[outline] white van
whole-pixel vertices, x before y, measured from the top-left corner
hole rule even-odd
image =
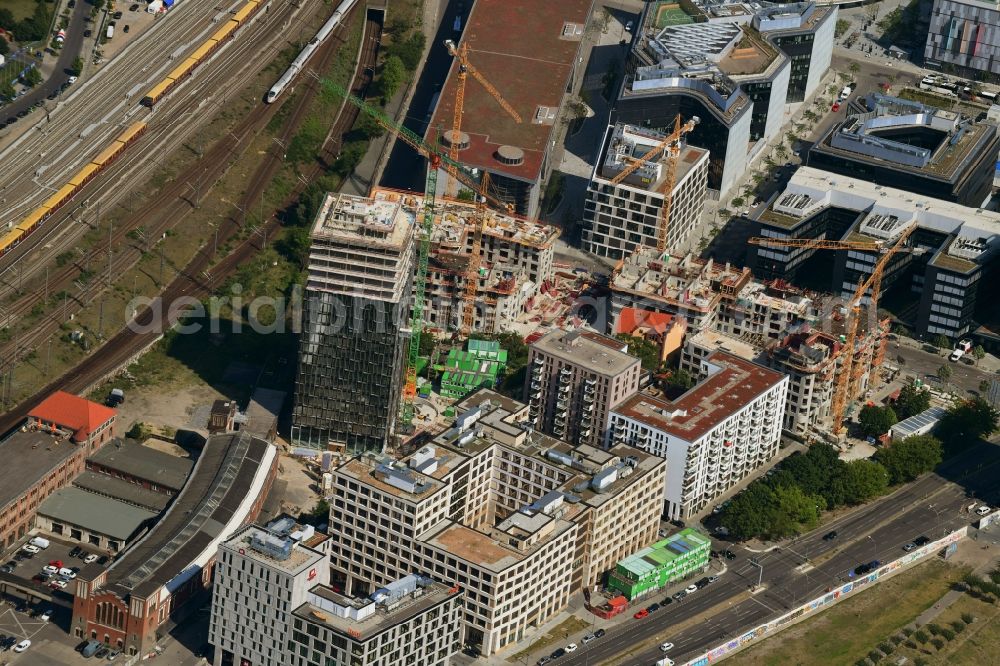
[[[852,90],[850,86],[845,86],[841,92],[839,99],[842,101],[848,99],[852,93]]]
[[[50,541],[42,537],[33,537],[29,543],[41,549],[45,549],[49,547]]]

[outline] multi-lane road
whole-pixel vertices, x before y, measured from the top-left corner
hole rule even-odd
[[[888,561],[903,554],[902,546],[920,535],[934,540],[972,521],[963,510],[970,503],[969,494],[995,503],[1000,497],[994,483],[1000,470],[1000,446],[981,444],[944,464],[935,474],[928,475],[884,499],[846,515],[776,549],[754,554],[740,546],[715,544],[733,549],[737,556],[719,581],[641,620],[630,619],[609,629],[605,637],[556,662],[561,666],[593,666],[604,663],[650,666],[663,656],[657,645],[665,640],[675,644],[668,656],[680,663],[695,656],[818,595],[839,582],[850,580],[854,566],[874,560]],[[828,542],[822,536],[835,529],[839,536]],[[749,591],[761,579],[763,590],[751,595]]]

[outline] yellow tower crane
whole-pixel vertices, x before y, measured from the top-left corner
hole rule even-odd
[[[667,248],[670,211],[671,211],[673,190],[676,183],[676,165],[681,149],[681,141],[684,136],[693,130],[700,120],[696,115],[683,124],[679,114],[675,117],[674,130],[655,145],[640,158],[632,158],[632,163],[611,179],[611,183],[617,185],[647,162],[655,161],[657,155],[662,153],[665,163],[666,173],[660,190],[664,200],[659,213],[659,221],[657,239],[657,249],[660,254]]]
[[[817,239],[777,238],[756,237],[749,239],[748,244],[765,247],[873,251],[881,254],[868,278],[859,283],[849,303],[850,310],[847,314],[843,361],[836,379],[831,413],[834,433],[839,434],[843,426],[843,419],[847,404],[856,396],[856,380],[865,370],[855,368],[855,347],[862,299],[871,290],[870,300],[872,307],[877,311],[883,274],[890,260],[899,252],[903,250],[906,242],[917,225],[910,225],[891,246],[879,242],[857,241],[841,241]],[[870,360],[867,369],[872,369]]]
[[[502,95],[468,60],[468,48],[466,44],[458,46],[451,40],[446,40],[445,44],[450,54],[458,60],[458,70],[452,128],[448,136],[449,156],[453,163],[458,163],[458,154],[461,143],[461,129],[464,110],[464,94],[467,77],[470,74],[485,88],[507,114],[518,123],[523,122],[519,113],[504,99]],[[488,213],[485,196],[479,196],[477,200],[476,210],[473,221],[473,242],[465,274],[465,286],[463,302],[462,333],[468,335],[471,331],[474,323],[476,294],[478,290],[482,237]],[[480,191],[488,192],[489,182],[488,174],[484,171]],[[449,174],[455,177],[455,166],[448,166]],[[506,208],[510,213],[514,208],[507,204]]]

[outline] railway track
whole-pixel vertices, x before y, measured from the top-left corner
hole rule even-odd
[[[144,228],[147,241],[160,237],[184,218],[198,202],[193,200],[198,194],[207,193],[210,188],[201,186],[197,188],[180,178],[167,184],[129,218],[128,223],[114,228],[108,242],[83,253],[70,263],[49,272],[47,284],[35,284],[34,288],[10,300],[12,291],[17,291],[23,276],[7,273],[7,302],[0,313],[0,324],[7,318],[25,317],[48,294],[70,291],[75,306],[84,307],[102,293],[109,245],[114,250],[110,270],[112,275],[127,271],[141,258],[145,243],[128,239],[135,229]],[[126,187],[125,181],[140,182],[151,175],[156,164],[149,161],[145,154],[163,154],[177,148],[185,137],[176,137],[172,126],[159,121],[147,132],[152,136],[123,157],[123,164],[111,167],[99,181],[84,188],[78,199],[105,200],[105,210],[115,202],[106,200]],[[214,182],[221,178],[232,162],[250,142],[246,140],[264,127],[276,110],[259,104],[225,137],[210,148],[192,169],[205,181]],[[64,220],[78,212],[71,208],[54,216],[50,222],[18,247],[15,259],[23,261],[24,255],[43,243],[56,245],[47,251],[51,258],[64,249],[74,248],[86,227],[67,228]],[[200,89],[218,90],[227,81],[242,80],[246,69],[256,69],[257,63],[246,63],[245,68],[234,71],[230,64],[245,62],[248,55],[260,48],[251,38],[240,42],[231,42],[230,47],[240,43],[244,47],[219,50],[223,62],[213,61],[213,72],[202,79]],[[65,320],[67,305],[48,311],[49,327],[39,325],[16,340],[0,346],[0,358],[16,360],[16,350],[28,350],[45,339],[47,330]],[[204,98],[186,83],[171,100],[162,102],[167,112],[158,114],[161,119],[197,112],[204,104]],[[102,277],[82,283],[76,278],[95,267]],[[31,246],[19,251],[30,241]]]
[[[150,307],[136,314],[133,326],[123,328],[74,368],[48,384],[0,417],[0,433],[4,433],[20,424],[29,409],[55,390],[82,392],[151,344],[175,321],[154,322],[157,313],[171,312],[181,298],[204,298],[223,285],[230,276],[260,249],[251,235],[240,242],[232,253],[213,265],[213,256],[204,248],[184,267]],[[370,34],[381,34],[381,22],[368,17],[363,38],[364,42],[352,89],[363,93],[369,84],[377,55],[378,40],[368,39]],[[294,105],[282,134],[283,139],[290,138],[304,119],[310,102],[321,86],[314,78],[306,76],[301,79],[300,86],[305,85],[305,91],[291,100]],[[240,207],[245,210],[257,191],[271,180],[280,164],[278,156],[271,153],[255,172],[248,184]],[[254,108],[239,126],[249,132],[261,129],[281,105],[261,105]],[[229,157],[231,140],[241,143],[243,135],[230,134],[211,148],[200,161],[217,167]],[[353,105],[343,104],[333,130],[348,131],[358,116]],[[331,57],[344,42],[342,34],[335,34],[318,54],[320,67],[325,69]],[[50,316],[31,338],[36,347],[55,332],[62,320]],[[271,234],[281,223],[272,217],[264,226],[265,234]],[[23,340],[17,340],[12,362],[16,362],[18,353],[27,348]],[[156,211],[152,201],[143,208],[148,215],[153,215]],[[312,178],[323,168],[318,162],[310,172]],[[231,224],[225,239],[234,236],[237,228]],[[293,202],[300,193],[301,187],[288,198],[287,204]],[[329,137],[323,148],[328,151],[331,144]],[[176,196],[180,187],[171,188]],[[86,304],[76,300],[78,308]],[[187,214],[190,204],[181,214]]]

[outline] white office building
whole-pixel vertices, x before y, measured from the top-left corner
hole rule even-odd
[[[613,442],[639,448],[666,459],[665,512],[672,519],[686,519],[696,514],[773,457],[778,450],[788,385],[787,376],[724,352],[715,352],[701,362],[701,380],[694,386],[674,401],[642,393],[635,395],[613,409],[609,419]]]

